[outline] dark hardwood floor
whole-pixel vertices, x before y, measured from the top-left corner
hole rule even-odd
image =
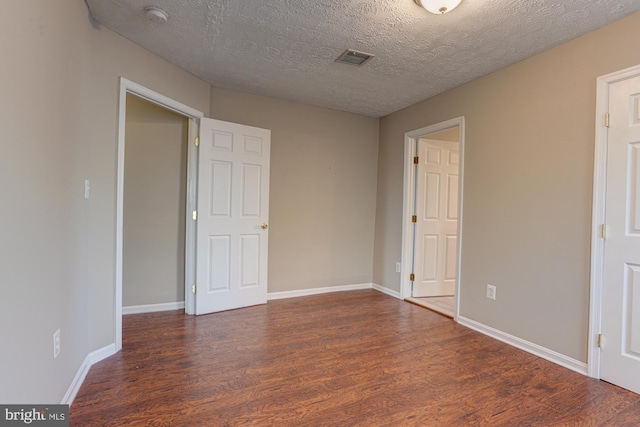
[[[74,426],[501,426],[640,426],[640,396],[609,384],[583,376],[459,325],[441,315],[372,290],[365,290],[273,301],[265,305],[198,317],[186,316],[180,311],[125,316],[123,322],[123,351],[93,366],[71,408],[70,425]]]

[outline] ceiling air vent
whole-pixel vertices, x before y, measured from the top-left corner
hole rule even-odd
[[[344,53],[337,58],[336,61],[337,62],[353,65],[360,66],[369,60],[374,57],[374,55],[350,49],[347,49]]]

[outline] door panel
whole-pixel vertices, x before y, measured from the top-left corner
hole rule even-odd
[[[457,261],[457,238],[459,147],[457,142],[440,141],[421,139],[418,142],[419,161],[417,171],[417,178],[415,243],[413,297],[454,295]]]
[[[209,208],[210,217],[217,217],[219,218],[231,216],[231,180],[232,162],[210,161],[208,168],[210,172],[209,185],[211,189]]]
[[[261,193],[261,175],[262,177],[261,165],[248,164],[242,164],[243,169],[242,192],[243,196],[242,213],[242,217],[260,217],[261,203],[260,197]]]
[[[448,175],[448,183],[447,187],[448,191],[447,196],[447,220],[452,221],[457,221],[458,211],[458,175]]]
[[[258,234],[251,235],[241,235],[241,271],[242,273],[240,285],[243,288],[259,286],[260,282],[259,278],[260,264],[260,240],[261,236]]]
[[[231,236],[227,235],[219,235],[215,236],[208,236],[209,246],[209,250],[206,256],[206,260],[209,274],[208,292],[222,291],[230,290],[230,276],[229,272],[230,260],[230,240]]]
[[[200,130],[201,141],[199,154],[198,203],[199,217],[197,221],[196,314],[201,314],[266,303],[267,289],[268,230],[260,226],[268,222],[270,131],[211,119],[202,119]]]
[[[423,208],[425,213],[423,217],[426,220],[431,220],[435,221],[439,220],[440,206],[440,178],[441,180],[440,174],[432,173],[424,173],[425,180],[425,184],[423,188],[425,189],[424,198],[424,206]]]
[[[626,265],[624,296],[628,301],[628,316],[626,316],[626,322],[622,327],[629,332],[626,334],[627,342],[622,345],[628,348],[627,353],[636,358],[640,358],[640,265]]]
[[[604,245],[604,260],[602,306],[602,324],[603,344],[601,352],[601,378],[640,394],[640,220],[638,215],[640,199],[640,159],[639,155],[640,141],[640,113],[637,100],[640,92],[640,77],[613,83],[610,87],[609,109],[611,121],[608,133],[605,212],[607,227],[607,233]]]
[[[629,234],[640,235],[640,197],[638,197],[638,193],[640,186],[639,179],[640,181],[640,142],[635,142],[630,144],[629,143],[630,157],[630,174],[629,179],[630,187],[630,194],[631,196],[628,205],[629,212],[628,217],[632,219],[629,224]]]
[[[424,235],[422,244],[423,252],[422,269],[421,280],[431,282],[437,280],[438,260],[438,235]]]

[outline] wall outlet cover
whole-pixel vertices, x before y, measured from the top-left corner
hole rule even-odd
[[[54,359],[57,358],[60,353],[61,348],[60,335],[60,329],[59,329],[54,332],[53,339],[53,355]]]
[[[488,299],[496,300],[497,296],[497,290],[496,286],[488,284],[487,283],[487,288],[486,295]]]

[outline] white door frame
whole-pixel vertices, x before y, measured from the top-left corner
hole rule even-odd
[[[463,197],[465,121],[463,116],[405,133],[404,152],[404,180],[403,203],[402,238],[400,294],[401,299],[411,298],[411,282],[409,276],[411,272],[413,260],[414,230],[411,220],[416,196],[414,167],[413,162],[419,138],[434,133],[459,126],[460,138],[460,152],[458,206],[458,222],[457,229],[458,237],[454,318],[456,322],[459,310],[461,271],[462,225]]]
[[[189,118],[189,141],[198,134],[192,123],[198,126],[203,113],[154,91],[121,77],[120,81],[119,102],[117,162],[116,209],[116,255],[115,288],[115,342],[116,352],[122,349],[122,297],[123,275],[123,222],[125,163],[126,98],[127,93],[134,95],[149,102]],[[195,276],[195,224],[189,220],[191,211],[195,210],[195,193],[197,170],[197,153],[190,142],[188,146],[187,185],[187,206],[185,244],[185,312],[193,315],[195,308],[195,302],[194,297],[190,290]]]
[[[640,65],[629,68],[598,77],[597,82],[596,114],[595,121],[595,142],[592,215],[591,240],[590,304],[587,370],[589,377],[600,378],[600,351],[598,347],[598,336],[601,332],[602,316],[602,302],[604,255],[604,240],[601,236],[601,228],[605,221],[605,208],[608,131],[604,124],[604,119],[609,107],[609,95],[610,87],[613,83],[635,77],[640,76]]]

